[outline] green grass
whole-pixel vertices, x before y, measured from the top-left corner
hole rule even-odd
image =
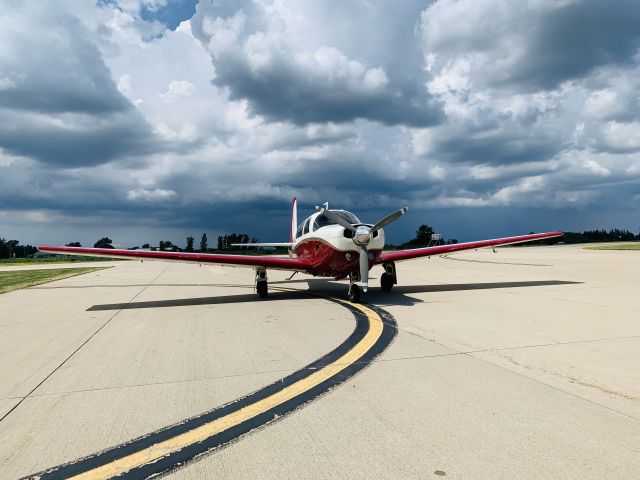
[[[23,265],[52,264],[62,264],[82,262],[113,261],[114,259],[98,257],[74,256],[58,255],[57,256],[28,258],[8,258],[0,259],[0,266]]]
[[[104,269],[109,267],[83,267],[79,268],[61,268],[51,269],[29,270],[0,271],[0,293],[5,293],[14,290],[24,288],[78,275]]]
[[[640,243],[615,243],[617,244],[612,244],[600,246],[595,246],[585,247],[585,249],[594,250],[640,250]]]

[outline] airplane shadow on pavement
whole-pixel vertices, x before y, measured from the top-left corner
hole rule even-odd
[[[347,286],[345,282],[340,282],[324,279],[307,279],[303,280],[270,282],[269,298],[261,299],[254,293],[192,298],[159,300],[123,303],[94,305],[86,311],[134,309],[228,304],[241,303],[252,303],[266,301],[293,300],[303,300],[311,298],[315,298],[319,295],[329,297],[345,298]],[[409,294],[437,292],[511,288],[580,284],[584,282],[553,280],[542,281],[525,281],[449,284],[395,286],[390,292],[384,292],[378,287],[371,287],[366,294],[365,302],[377,305],[411,305],[425,301]],[[309,290],[280,290],[278,286],[292,283],[307,283]]]

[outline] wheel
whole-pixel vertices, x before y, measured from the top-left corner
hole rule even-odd
[[[392,275],[386,272],[382,274],[381,279],[381,287],[383,291],[390,291],[392,288],[394,284],[394,279]]]
[[[259,281],[258,283],[257,281],[256,289],[258,294],[260,298],[266,298],[268,294],[268,285],[266,281]]]
[[[360,290],[359,286],[354,284],[350,288],[348,294],[348,299],[353,303],[358,303],[360,300]]]

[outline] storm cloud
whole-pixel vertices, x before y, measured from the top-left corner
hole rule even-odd
[[[432,99],[424,89],[414,84],[411,77],[420,66],[415,35],[407,38],[403,33],[415,31],[419,11],[415,2],[401,2],[392,9],[390,4],[366,5],[353,2],[327,3],[325,11],[318,11],[316,2],[299,2],[294,5],[270,5],[248,2],[201,2],[192,21],[193,32],[210,54],[216,71],[214,84],[227,89],[232,100],[248,99],[253,113],[278,121],[290,121],[299,125],[322,122],[346,122],[361,118],[392,125],[428,126],[437,123],[442,117],[440,104]],[[304,27],[324,14],[324,22],[341,21],[328,15],[333,9],[337,13],[344,9],[362,28],[354,32],[352,24],[348,35],[327,36],[310,34]],[[398,47],[389,58],[381,58],[379,54],[352,48],[355,35],[365,42],[376,36],[376,45],[387,42]],[[380,22],[393,22],[393,29],[380,28]],[[410,60],[406,63],[396,62],[394,58]],[[356,50],[357,58],[346,53]]]
[[[118,89],[98,49],[91,39],[91,33],[71,11],[60,10],[55,6],[17,3],[4,7],[0,25],[0,41],[3,46],[3,53],[0,57],[0,146],[9,154],[31,157],[59,167],[97,164],[124,156],[136,155],[152,151],[153,135],[144,118]]]

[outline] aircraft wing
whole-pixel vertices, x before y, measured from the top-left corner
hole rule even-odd
[[[393,262],[428,256],[437,255],[456,252],[465,250],[520,243],[562,236],[564,232],[549,232],[543,233],[478,241],[446,245],[419,248],[415,249],[382,252],[377,263]]]
[[[45,253],[71,255],[101,257],[120,259],[142,259],[200,263],[209,263],[236,266],[261,267],[286,270],[305,271],[310,267],[309,263],[300,259],[279,256],[259,255],[242,255],[210,254],[183,252],[177,252],[97,248],[46,246],[39,246],[38,250]]]

